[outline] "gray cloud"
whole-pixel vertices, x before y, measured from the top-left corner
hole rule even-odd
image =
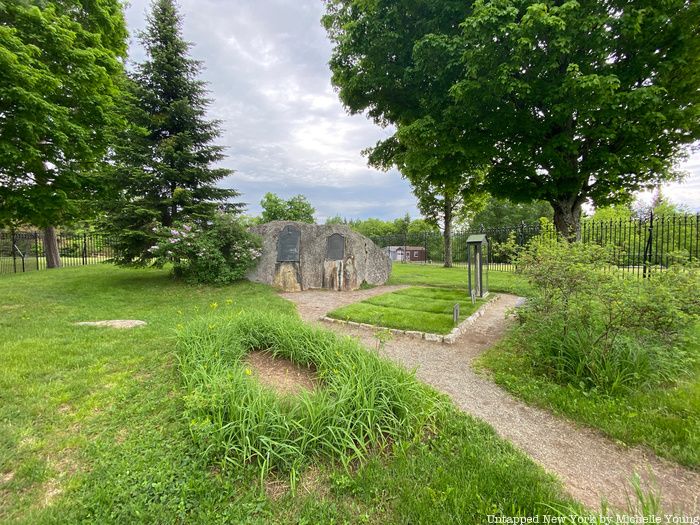
[[[393,218],[409,212],[414,217],[419,216],[409,186],[396,171],[384,173],[368,168],[360,151],[390,134],[390,130],[382,130],[362,116],[346,114],[330,84],[330,73],[327,65],[331,48],[320,22],[323,6],[321,1],[267,0],[263,1],[181,0],[180,5],[184,20],[183,32],[186,39],[194,43],[191,54],[204,62],[203,78],[208,82],[212,100],[210,115],[221,120],[224,133],[219,142],[226,146],[229,157],[222,163],[237,172],[221,184],[240,190],[252,213],[260,211],[258,204],[264,193],[272,191],[286,197],[299,193],[305,194],[316,208],[319,220],[337,214],[351,218],[370,217]],[[144,14],[148,6],[147,0],[134,0],[126,13],[132,34],[145,26]],[[133,61],[143,60],[143,53],[134,40],[131,55]]]
[[[415,218],[418,214],[410,187],[395,170],[385,174],[369,168],[359,151],[390,135],[391,130],[382,130],[362,116],[346,114],[330,84],[330,73],[327,64],[332,49],[319,22],[323,12],[322,0],[180,0],[181,12],[184,16],[183,32],[186,39],[194,43],[191,54],[204,62],[203,78],[208,82],[212,100],[210,116],[222,120],[223,134],[219,142],[227,147],[228,158],[222,164],[237,172],[221,184],[241,191],[251,213],[259,212],[259,202],[265,192],[272,191],[286,198],[299,193],[305,194],[316,208],[319,221],[336,214],[350,218],[395,218],[408,212]],[[670,198],[700,211],[700,156],[694,156],[686,168],[694,174],[683,186],[673,185],[666,192]],[[133,0],[126,12],[131,33],[144,28],[148,0]],[[131,60],[143,60],[143,52],[134,40],[131,49]]]

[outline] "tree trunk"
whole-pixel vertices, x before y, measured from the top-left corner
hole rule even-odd
[[[53,226],[49,226],[44,229],[44,240],[43,244],[47,268],[60,268],[62,264],[60,256],[55,228]]]
[[[580,226],[581,208],[583,201],[579,196],[574,198],[551,201],[550,202],[554,210],[554,224],[557,232],[570,242],[573,242],[580,239]]]
[[[443,232],[444,246],[444,267],[449,268],[453,267],[452,244],[452,209],[453,203],[451,198],[445,196],[444,203],[444,228]]]

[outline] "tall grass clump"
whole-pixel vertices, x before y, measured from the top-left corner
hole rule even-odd
[[[692,352],[684,342],[690,328],[700,315],[700,274],[697,267],[686,265],[675,265],[646,279],[640,279],[607,267],[607,250],[591,244],[571,243],[561,240],[537,239],[518,256],[518,269],[529,278],[534,290],[528,305],[519,310],[520,325],[518,341],[534,370],[561,384],[613,396],[672,383],[692,367],[700,352]]]
[[[354,340],[305,325],[297,317],[251,312],[224,319],[196,321],[180,329],[177,352],[180,368],[187,391],[185,408],[193,437],[210,459],[238,467],[253,464],[262,477],[271,469],[293,475],[314,459],[338,460],[347,466],[354,460],[364,458],[371,449],[382,449],[397,440],[418,438],[437,424],[447,405],[445,399],[415,380],[413,376],[363,348]],[[251,350],[262,350],[316,370],[320,385],[315,389],[284,398],[260,384],[245,364],[245,357]]]

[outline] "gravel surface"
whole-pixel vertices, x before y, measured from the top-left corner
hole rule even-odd
[[[450,396],[460,409],[489,423],[497,432],[561,479],[571,495],[592,510],[599,510],[602,499],[618,509],[626,509],[631,490],[629,482],[636,471],[661,498],[665,509],[686,516],[700,514],[700,474],[658,457],[646,448],[622,446],[594,430],[556,416],[545,410],[529,406],[516,399],[485,377],[475,373],[471,368],[473,359],[503,336],[512,320],[506,318],[507,310],[517,305],[521,298],[500,293],[501,297],[473,326],[473,332],[463,335],[453,346],[396,335],[385,346],[382,354],[409,369],[415,369],[418,378]],[[386,286],[351,292],[307,291],[282,295],[295,303],[302,318],[306,321],[320,323],[319,318],[336,308],[405,287],[401,286]],[[376,341],[371,330],[339,324],[321,323],[325,327],[357,338],[369,348],[376,348]]]

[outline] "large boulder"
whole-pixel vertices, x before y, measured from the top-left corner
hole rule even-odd
[[[249,230],[263,238],[262,254],[255,269],[249,271],[248,278],[252,281],[270,284],[286,291],[296,291],[318,288],[337,290],[355,290],[363,284],[380,285],[386,282],[391,272],[391,262],[388,256],[369,239],[343,225],[317,225],[288,221],[276,221],[253,227]]]

